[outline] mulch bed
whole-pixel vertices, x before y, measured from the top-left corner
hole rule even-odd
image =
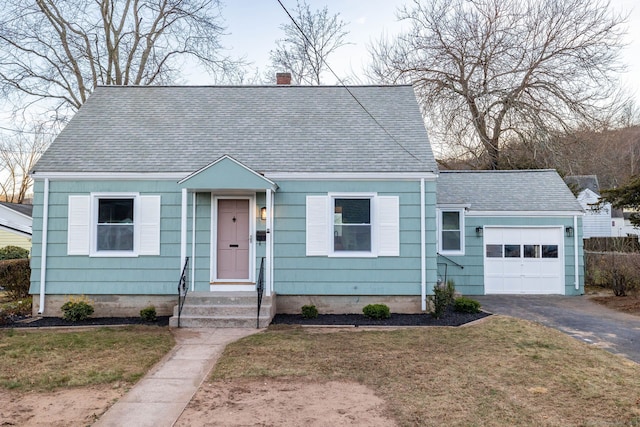
[[[490,313],[482,312],[476,314],[458,313],[448,308],[444,316],[438,319],[427,313],[415,314],[403,314],[393,313],[389,319],[383,319],[379,320],[368,318],[361,314],[321,314],[312,319],[303,318],[301,314],[278,314],[272,319],[271,325],[284,325],[338,326],[460,326],[491,315]],[[89,318],[82,321],[72,322],[59,317],[21,318],[16,318],[4,324],[0,324],[0,328],[25,328],[58,327],[105,326],[130,325],[144,325],[169,326],[169,316],[158,316],[156,322],[148,322],[139,317],[109,317]]]
[[[389,319],[381,319],[379,320],[368,318],[361,314],[321,314],[316,318],[309,319],[303,318],[301,314],[277,314],[272,321],[272,325],[284,324],[293,325],[340,326],[453,326],[460,326],[465,324],[491,315],[490,313],[482,312],[474,314],[463,313],[459,313],[449,309],[441,318],[437,319],[430,314],[425,313],[417,314],[399,314],[393,313]]]
[[[89,318],[81,321],[73,322],[57,317],[49,317],[33,318],[29,317],[20,319],[15,319],[4,324],[0,324],[0,328],[27,328],[50,327],[69,327],[92,326],[106,326],[129,325],[145,325],[168,326],[170,316],[158,316],[156,322],[149,322],[144,320],[140,317],[107,317]]]

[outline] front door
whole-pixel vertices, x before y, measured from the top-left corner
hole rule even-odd
[[[218,199],[217,240],[217,280],[244,281],[249,280],[250,232],[250,212],[248,199]]]

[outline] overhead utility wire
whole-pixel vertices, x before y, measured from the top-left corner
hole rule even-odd
[[[357,103],[371,118],[391,139],[394,142],[408,154],[422,164],[424,162],[405,147],[390,133],[358,99],[337,75],[330,66],[323,56],[319,56],[333,76],[337,79],[340,84],[350,95]],[[281,0],[277,0],[277,1],[304,38],[309,45],[313,48],[316,54],[318,53],[315,48],[315,47],[294,18],[283,4]]]

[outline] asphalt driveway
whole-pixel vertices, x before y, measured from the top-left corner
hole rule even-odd
[[[591,301],[585,296],[556,296],[486,295],[472,297],[481,303],[483,310],[496,314],[501,314],[533,321],[559,330],[577,339],[640,363],[640,317],[622,313],[612,310]]]

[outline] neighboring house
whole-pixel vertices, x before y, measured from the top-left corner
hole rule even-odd
[[[387,303],[394,312],[418,312],[426,309],[426,297],[438,281],[438,228],[436,210],[437,169],[412,86],[305,87],[295,86],[214,87],[108,87],[98,87],[45,153],[32,172],[35,202],[31,292],[34,296],[34,311],[56,316],[67,295],[85,294],[95,301],[97,315],[137,315],[140,309],[153,303],[160,314],[169,312],[176,303],[177,284],[188,256],[187,281],[192,295],[233,295],[238,292],[253,292],[261,273],[265,279],[265,296],[276,299],[277,312],[298,312],[303,304],[316,304],[321,312],[359,312],[366,303]],[[575,239],[565,238],[564,230],[571,226],[580,237],[581,218],[564,215],[564,198],[556,202],[563,215],[535,221],[521,220],[505,221],[502,212],[489,212],[486,225],[541,224],[560,230],[563,238],[539,244],[555,244],[568,278],[575,273],[569,258]],[[478,276],[459,288],[469,294],[484,294],[482,263],[467,271]],[[580,294],[566,278],[566,288],[543,288],[549,293]],[[531,187],[537,186],[525,174],[521,179]]]
[[[17,246],[30,251],[32,245],[31,241],[32,233],[32,215],[33,205],[27,204],[19,204],[4,202],[0,202],[0,248],[7,246]]]
[[[583,293],[584,285],[583,281],[582,208],[555,170],[523,170],[519,171],[441,171],[437,184],[438,234],[438,272],[440,281],[454,280],[457,290],[467,295],[498,294],[552,294],[575,295]]]
[[[585,211],[585,215],[583,221],[583,238],[600,237],[611,237],[612,233],[612,211],[611,204],[607,202],[599,206],[600,194],[599,182],[596,175],[574,175],[565,177],[565,181],[569,187],[573,187],[578,191],[577,200]]]
[[[626,212],[622,209],[612,209],[611,235],[615,237],[638,236],[640,235],[640,229],[631,224],[630,218],[631,212]]]

